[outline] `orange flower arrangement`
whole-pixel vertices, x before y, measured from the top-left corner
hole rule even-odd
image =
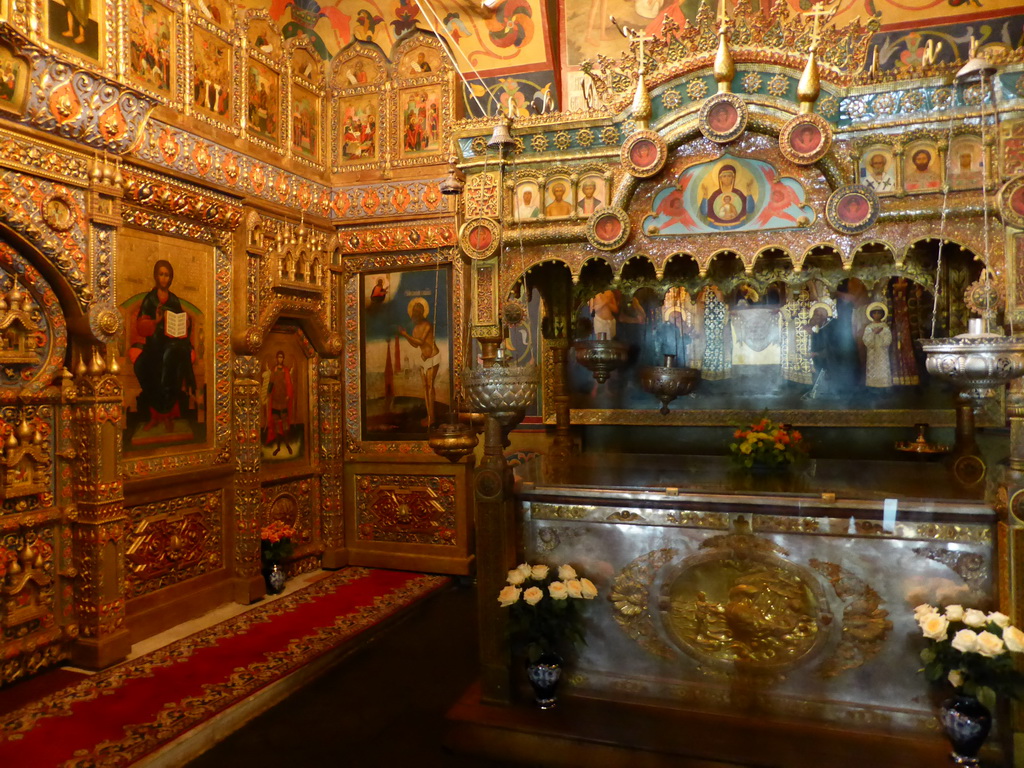
[[[291,540],[296,534],[295,528],[280,520],[274,520],[261,530],[261,549],[263,560],[267,562],[280,562],[290,557],[293,551],[293,545]]]
[[[776,468],[791,465],[804,455],[806,449],[802,434],[788,425],[775,423],[765,416],[747,428],[736,429],[734,436],[738,442],[730,443],[730,450],[734,460],[739,466],[749,468],[759,465]]]

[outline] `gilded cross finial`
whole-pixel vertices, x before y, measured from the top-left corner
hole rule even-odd
[[[639,43],[639,75],[645,74],[645,62],[644,43],[655,39],[654,35],[646,36],[639,30],[619,23],[614,16],[609,16],[610,20],[625,38],[631,42],[636,41]]]
[[[823,2],[816,2],[811,10],[803,14],[805,16],[811,16],[813,20],[812,25],[811,40],[810,51],[816,50],[821,40],[820,29],[820,23],[821,17],[828,16],[831,12],[826,9]]]
[[[729,18],[727,14],[725,0],[719,0],[718,18],[719,24],[719,35],[726,34]]]

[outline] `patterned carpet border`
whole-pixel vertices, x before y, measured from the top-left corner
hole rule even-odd
[[[59,763],[66,768],[86,768],[129,765],[263,688],[319,658],[364,631],[450,582],[449,577],[405,574],[408,580],[372,597],[372,605],[356,605],[326,623],[289,640],[286,646],[267,650],[258,661],[233,669],[226,679],[202,685],[202,694],[165,702],[156,717],[146,722],[123,723],[124,737],[101,740],[89,748],[76,750],[72,759]],[[99,698],[116,694],[129,682],[154,676],[159,670],[188,662],[199,650],[212,648],[230,638],[246,634],[315,602],[331,597],[338,589],[385,572],[351,566],[294,593],[252,609],[236,617],[196,633],[136,659],[117,665],[10,713],[0,725],[0,762],[13,747],[17,755],[18,742],[52,718],[75,717],[75,709]],[[44,768],[28,754],[20,755],[36,768]]]

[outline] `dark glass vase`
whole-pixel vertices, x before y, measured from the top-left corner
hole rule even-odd
[[[973,696],[957,695],[941,703],[939,718],[945,733],[953,748],[951,757],[955,765],[976,768],[980,765],[977,755],[989,733],[992,723],[992,716],[988,709]]]
[[[557,703],[557,690],[562,674],[563,659],[558,655],[553,653],[543,653],[536,662],[527,664],[527,676],[533,690],[537,706],[542,709],[553,709]]]
[[[263,569],[263,573],[268,594],[278,594],[283,592],[286,580],[286,575],[283,569],[279,563],[275,562],[265,563]]]

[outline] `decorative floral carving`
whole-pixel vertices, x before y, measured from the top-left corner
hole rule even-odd
[[[686,85],[686,91],[691,101],[697,101],[705,97],[708,92],[708,85],[703,79],[697,78],[691,78]]]
[[[682,96],[678,90],[674,88],[668,88],[662,92],[661,97],[663,105],[669,110],[676,109],[682,102]]]
[[[749,72],[743,76],[741,81],[744,91],[749,94],[757,93],[761,89],[763,82],[761,75],[755,72]]]
[[[770,95],[777,97],[783,97],[789,90],[790,79],[782,74],[775,74],[769,81],[767,85],[767,90]]]

